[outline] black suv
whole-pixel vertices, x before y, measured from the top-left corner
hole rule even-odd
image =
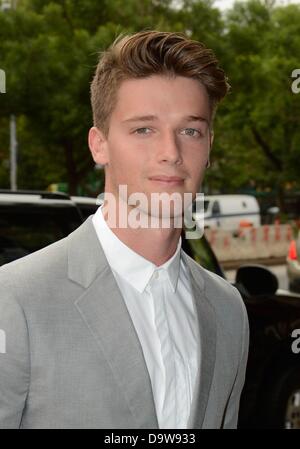
[[[82,223],[82,216],[75,203],[70,200],[69,196],[62,193],[39,192],[25,191],[12,191],[0,190],[0,266],[40,249],[66,236],[75,229]]]
[[[250,346],[245,385],[241,399],[239,421],[239,428],[300,428],[300,295],[278,290],[278,280],[267,268],[259,266],[243,266],[237,272],[235,285],[242,294],[248,313],[250,328]],[[38,192],[18,192],[0,191],[0,265],[25,255],[64,237],[81,224],[87,216],[94,213],[98,206],[96,200],[87,200],[56,193]],[[185,240],[183,233],[183,249],[201,265],[223,277],[225,276],[205,237],[199,240]]]

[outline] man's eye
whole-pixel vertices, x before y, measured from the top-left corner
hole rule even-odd
[[[135,134],[149,134],[151,131],[151,129],[146,127],[142,128],[139,128],[134,131]]]
[[[192,128],[186,128],[182,130],[182,133],[188,136],[195,137],[201,136],[202,135],[200,131],[196,129]]]

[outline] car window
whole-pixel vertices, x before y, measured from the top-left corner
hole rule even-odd
[[[97,205],[92,205],[80,203],[77,203],[77,206],[82,216],[83,220],[85,220],[91,215],[95,214],[95,213],[99,206]]]
[[[198,212],[196,207],[197,205],[197,201],[193,201],[192,208],[192,212],[194,213]],[[209,200],[204,200],[204,212],[207,212],[209,205]],[[203,203],[201,203],[201,208],[203,207]],[[199,205],[198,208],[200,207]],[[202,209],[201,210],[202,212]]]
[[[82,221],[76,208],[50,207],[18,207],[0,206],[0,266],[38,250],[66,236],[80,225]]]
[[[205,236],[200,239],[188,239],[188,240],[184,238],[184,233],[182,233],[182,247],[184,251],[203,267],[223,277],[225,277],[224,273],[208,243]]]
[[[212,215],[220,215],[220,206],[218,201],[214,201],[212,208]]]

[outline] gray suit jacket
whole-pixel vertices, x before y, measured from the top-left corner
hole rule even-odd
[[[122,296],[95,232],[90,216],[80,227],[67,237],[39,251],[0,268],[0,326],[2,338],[2,352],[0,356],[0,428],[135,428],[154,429],[158,426],[150,379],[139,340]],[[248,348],[248,323],[245,307],[237,290],[221,278],[205,270],[184,253],[191,275],[193,292],[199,327],[199,355],[200,365],[188,424],[188,428],[236,428],[240,394],[243,386]],[[6,337],[5,353],[3,349],[3,338],[4,332]]]

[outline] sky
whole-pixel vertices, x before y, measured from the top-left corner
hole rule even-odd
[[[233,4],[235,0],[215,0],[215,6],[219,7],[220,9],[225,10],[231,7]],[[278,5],[281,4],[289,4],[293,3],[298,4],[300,5],[300,0],[277,0]]]

